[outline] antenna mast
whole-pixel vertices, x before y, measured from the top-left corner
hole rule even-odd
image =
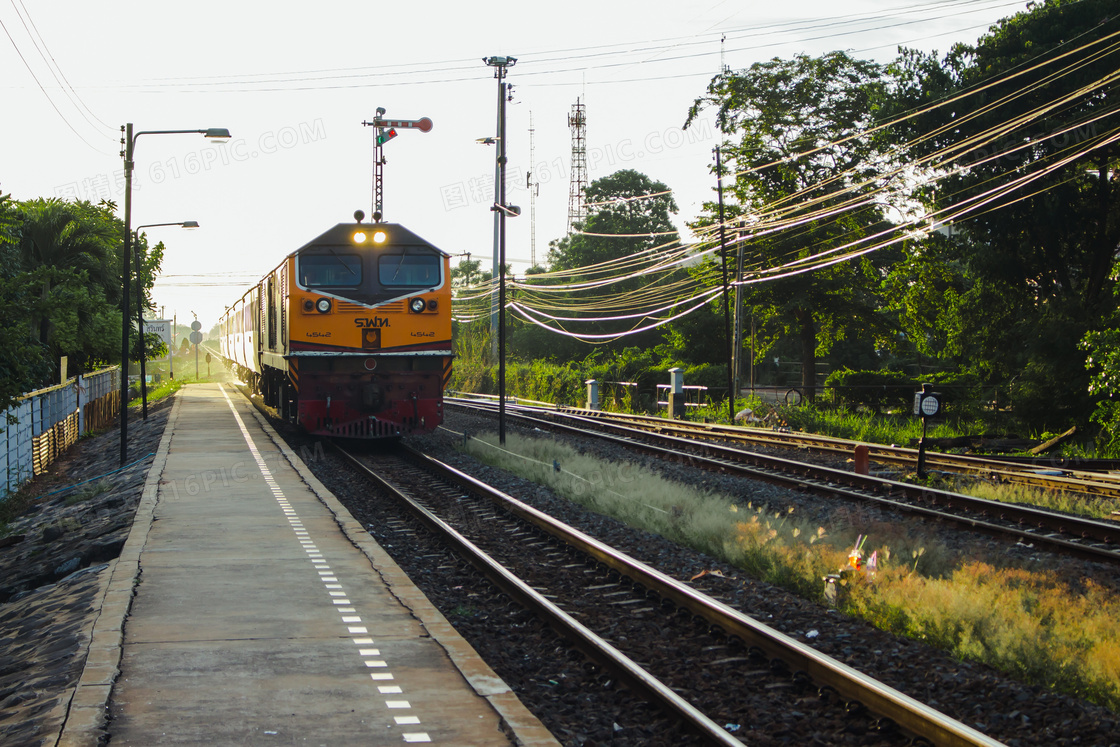
[[[536,199],[539,193],[539,183],[533,179],[532,168],[535,163],[534,128],[531,110],[529,116],[530,169],[526,176],[526,187],[529,191],[530,197],[530,211],[531,235],[530,240],[531,258],[530,267],[537,267],[536,250]]]
[[[581,224],[586,220],[587,212],[585,193],[587,186],[586,131],[586,116],[585,107],[578,98],[568,117],[568,122],[572,135],[571,175],[570,184],[567,234],[571,233],[575,224]]]

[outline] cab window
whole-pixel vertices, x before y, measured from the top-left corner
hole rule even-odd
[[[429,254],[383,254],[378,257],[378,270],[379,282],[384,286],[413,287],[434,287],[440,284],[441,256]]]
[[[299,272],[300,284],[305,288],[320,287],[355,287],[362,284],[362,268],[360,256],[351,254],[329,254],[327,255],[299,255]]]

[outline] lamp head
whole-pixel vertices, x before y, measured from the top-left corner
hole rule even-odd
[[[518,217],[521,213],[521,207],[514,205],[501,205],[496,203],[492,206],[491,211],[499,211],[504,215],[510,217]]]

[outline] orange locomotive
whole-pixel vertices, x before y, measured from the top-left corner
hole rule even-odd
[[[362,224],[360,212],[357,223],[337,225],[294,252],[226,311],[220,322],[222,351],[236,373],[284,417],[312,434],[370,439],[431,431],[443,421],[443,388],[451,369],[451,300],[449,255],[399,224]]]

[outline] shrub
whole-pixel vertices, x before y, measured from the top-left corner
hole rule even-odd
[[[825,382],[825,386],[830,389],[835,403],[847,406],[863,405],[879,410],[885,407],[906,407],[912,404],[915,390],[919,389],[911,376],[900,372],[886,371],[853,371],[848,368],[830,373]]]

